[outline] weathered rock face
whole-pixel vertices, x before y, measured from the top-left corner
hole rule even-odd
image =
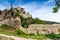
[[[28,18],[33,16],[26,14],[20,14],[23,18]]]
[[[10,25],[8,23],[9,19],[4,19],[6,20],[1,20],[0,23],[0,27],[3,23],[4,24]]]
[[[15,19],[11,18],[10,22],[9,20],[9,25],[17,29],[19,29],[21,25],[21,22],[20,17],[16,17]],[[20,26],[19,27],[19,25],[20,25]]]
[[[19,29],[28,34],[30,34],[31,33],[37,35],[37,33],[40,34],[48,34],[52,33],[55,34],[59,34],[60,33],[59,29],[60,31],[60,24],[52,24],[50,25],[46,24],[48,25],[38,24],[31,24],[31,26],[30,24],[28,28],[19,27],[21,28]]]
[[[2,11],[2,13],[0,15],[0,27],[2,24],[6,24],[17,29],[19,29],[26,33],[30,33],[37,34],[37,33],[42,34],[46,34],[53,33],[58,34],[60,29],[60,24],[47,25],[39,24],[32,24],[28,26],[30,27],[26,28],[23,28],[21,25],[21,21],[20,16],[24,17],[22,18],[27,18],[32,17],[29,13],[27,14],[24,9],[25,8],[18,7],[16,8],[11,9],[14,11],[12,13],[11,11],[6,9]],[[19,12],[19,17],[18,15],[15,19],[12,15],[13,13],[13,15],[17,12]],[[58,29],[59,29],[59,30],[58,31]]]
[[[19,25],[21,26],[21,22],[18,18],[18,17],[15,19],[13,18],[1,20],[0,23],[0,27],[2,24],[6,24],[10,26],[11,27],[13,27],[17,29],[20,28]]]
[[[20,12],[19,15],[20,15],[24,18],[33,17],[31,15],[26,13],[24,9],[24,8],[19,7],[15,8]]]
[[[17,8],[13,8],[9,10],[8,9],[4,9],[0,15],[0,26],[3,24],[8,24],[8,25],[13,27],[16,28],[20,28],[21,26],[21,21],[20,17],[18,17],[21,16],[24,18],[33,17],[31,15],[26,13],[24,9],[25,8],[18,7]],[[19,16],[18,16],[15,18],[14,19],[14,15],[17,11],[19,14]]]
[[[31,24],[33,25],[29,25],[28,32],[29,33],[37,34],[37,32],[40,34],[51,34],[49,33],[59,34],[60,24],[47,25],[35,24]]]

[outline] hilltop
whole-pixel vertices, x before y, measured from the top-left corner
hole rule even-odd
[[[24,27],[28,27],[28,25],[33,24],[60,24],[58,22],[54,22],[41,20],[38,18],[32,18],[32,17],[31,13],[30,15],[28,11],[28,14],[24,9],[24,8],[19,7],[15,8],[11,6],[12,7],[8,10],[9,9],[4,9],[2,12],[0,9],[0,22],[1,24],[0,25],[4,24],[9,24],[7,25],[13,26],[13,24],[17,24],[13,21],[19,20],[17,21],[19,21],[18,24],[19,22],[21,26]],[[5,22],[4,23],[4,21],[5,21]],[[8,22],[9,22],[10,23],[8,23]],[[15,25],[15,26],[16,26],[17,25]]]

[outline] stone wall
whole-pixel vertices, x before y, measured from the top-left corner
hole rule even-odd
[[[31,24],[31,26],[30,24],[28,28],[26,28],[20,27],[20,30],[24,31],[24,32],[29,34],[30,33],[35,34],[39,33],[40,34],[49,34],[50,33],[59,34],[60,26],[60,24],[50,24],[52,25],[45,24],[47,25],[39,24]],[[59,30],[58,31],[58,29],[59,29]]]

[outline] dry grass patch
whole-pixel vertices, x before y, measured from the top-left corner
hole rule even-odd
[[[14,39],[6,37],[0,36],[0,40],[14,40]]]

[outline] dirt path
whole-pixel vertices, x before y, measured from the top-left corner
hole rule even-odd
[[[20,37],[10,36],[2,34],[0,34],[0,36],[8,37],[13,39],[16,40],[37,40],[35,39],[29,39]]]

